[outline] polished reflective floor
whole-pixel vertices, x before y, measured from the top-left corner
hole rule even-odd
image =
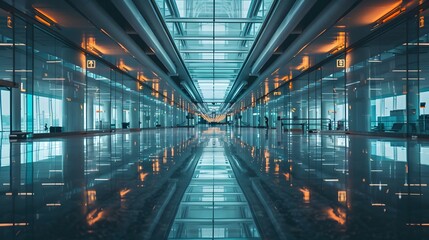
[[[194,129],[162,129],[81,137],[54,138],[12,143],[5,137],[1,142],[0,181],[0,239],[150,239],[153,232],[165,231],[161,236],[172,239],[224,238],[239,239],[266,238],[268,231],[278,231],[277,236],[285,236],[289,239],[429,239],[429,142],[417,139],[399,139],[376,138],[329,133],[315,134],[282,133],[275,130],[244,128],[211,128],[202,126]],[[173,211],[170,219],[158,217],[165,207],[165,212]],[[253,189],[245,186],[247,182],[258,182]],[[261,214],[261,209],[268,214]]]
[[[230,164],[223,147],[218,138],[211,138],[208,142],[208,146],[204,147],[202,155],[197,165],[191,181],[183,197],[170,234],[169,239],[194,239],[207,238],[216,239],[227,238],[258,239],[259,235],[254,222],[247,202],[236,180]]]

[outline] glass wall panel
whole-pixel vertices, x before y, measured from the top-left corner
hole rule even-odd
[[[422,134],[429,134],[429,110],[425,110],[429,105],[429,70],[425,67],[429,62],[429,55],[427,54],[427,50],[429,46],[429,26],[425,23],[422,27],[419,23],[419,34],[418,41],[413,41],[419,43],[418,48],[419,56],[418,60],[419,66],[418,70],[419,84],[419,93],[420,103],[419,109],[418,128]],[[425,10],[420,14],[419,19],[423,16],[423,19],[429,19],[429,10]]]
[[[424,67],[428,61],[426,55],[429,40],[428,29],[424,20],[428,13],[428,9],[415,14],[410,14],[379,32],[375,30],[371,36],[355,45],[347,53],[335,56],[325,63],[316,66],[309,60],[315,60],[304,51],[285,64],[285,69],[279,69],[284,73],[289,71],[291,80],[285,83],[279,88],[275,76],[270,80],[274,85],[274,90],[256,100],[251,95],[245,100],[252,103],[235,108],[251,108],[241,113],[251,126],[260,126],[264,115],[273,113],[282,116],[283,129],[295,129],[300,128],[320,130],[344,130],[358,133],[367,132],[408,136],[429,133],[429,116],[426,112],[426,105],[429,101],[429,88],[426,82],[427,78],[427,72]],[[342,32],[337,39],[344,40],[343,46],[347,46],[348,32]],[[282,106],[283,110],[279,110],[276,94],[284,96]],[[321,37],[308,46],[312,50],[312,44],[316,46],[327,39]],[[268,83],[262,82],[259,87],[264,90]],[[338,31],[328,29],[326,34]],[[329,52],[328,57],[333,54]]]

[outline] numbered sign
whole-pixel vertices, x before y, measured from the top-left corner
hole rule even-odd
[[[94,60],[87,60],[87,68],[90,69],[96,68],[96,61]]]
[[[345,66],[345,59],[338,59],[337,58],[336,63],[337,68],[344,68]]]

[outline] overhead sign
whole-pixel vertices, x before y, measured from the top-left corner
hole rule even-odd
[[[96,68],[96,61],[94,60],[87,60],[87,68],[91,69]]]
[[[344,68],[345,66],[345,59],[338,59],[337,58],[336,63],[337,68]]]

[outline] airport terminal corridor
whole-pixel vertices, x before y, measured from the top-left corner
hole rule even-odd
[[[171,239],[358,240],[429,240],[429,115],[426,111],[429,101],[429,0],[55,0],[0,0],[0,240],[55,239],[62,240]]]

